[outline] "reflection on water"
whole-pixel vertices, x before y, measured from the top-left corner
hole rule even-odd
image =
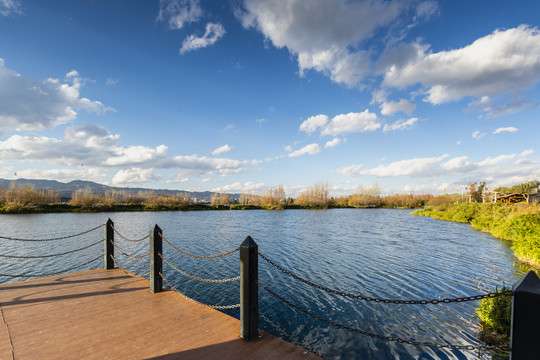
[[[128,238],[137,239],[149,233],[155,223],[159,224],[166,239],[187,252],[204,255],[221,253],[237,248],[248,234],[258,243],[260,252],[281,266],[310,281],[341,291],[372,297],[399,299],[424,299],[469,296],[492,290],[504,283],[513,284],[525,269],[516,265],[507,244],[488,235],[471,229],[468,225],[434,220],[430,218],[411,216],[407,210],[375,210],[333,209],[335,210],[241,211],[13,215],[0,215],[0,235],[27,238],[55,237],[76,233],[103,223],[110,217],[119,231]],[[444,344],[478,344],[478,328],[474,314],[475,302],[432,305],[398,305],[359,301],[333,295],[306,285],[278,271],[259,258],[259,281],[286,299],[317,314],[361,330],[393,337]],[[307,316],[261,290],[259,294],[259,310],[309,347],[331,359],[470,359],[479,357],[477,352],[428,348],[378,340],[337,328]],[[165,275],[183,293],[205,303],[227,305],[239,303],[239,283],[210,284],[183,277],[165,264]],[[239,271],[238,253],[219,259],[203,260],[186,257],[164,244],[164,256],[182,270],[202,278],[225,278],[237,276]],[[94,258],[104,250],[99,245],[69,256],[41,260],[1,259],[0,273],[41,273],[62,270]],[[1,240],[1,254],[50,254],[68,251],[103,238],[103,228],[89,234],[68,240],[43,243],[24,243]],[[128,259],[117,253],[116,258],[122,266],[140,274],[148,272],[148,258]],[[116,236],[116,243],[129,254],[142,254],[148,252],[148,242],[129,243]],[[261,320],[260,326],[277,335],[265,322]],[[99,260],[86,269],[101,267],[103,261]],[[228,314],[238,317],[238,310],[229,310]],[[17,281],[0,277],[1,282]]]

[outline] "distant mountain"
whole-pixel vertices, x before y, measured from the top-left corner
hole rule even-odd
[[[108,191],[114,190],[117,191],[124,191],[130,194],[136,194],[140,191],[152,191],[157,194],[163,195],[167,194],[180,195],[188,193],[193,200],[193,198],[200,202],[210,202],[211,196],[213,193],[208,191],[202,192],[195,192],[180,190],[156,189],[139,188],[119,187],[112,187],[90,181],[75,180],[67,183],[51,180],[22,179],[10,180],[0,179],[0,187],[5,188],[9,188],[13,184],[17,186],[31,186],[37,190],[41,189],[58,191],[63,199],[70,199],[75,190],[83,189],[87,189],[96,194],[103,195]],[[240,195],[241,194],[229,194],[232,201],[233,200],[238,200]]]

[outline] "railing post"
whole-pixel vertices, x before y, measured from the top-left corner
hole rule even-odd
[[[240,336],[247,341],[258,338],[258,254],[258,246],[249,235],[240,246]]]
[[[114,255],[114,225],[113,221],[109,218],[106,223],[104,232],[105,232],[104,256],[104,269],[113,269],[115,268],[113,259]]]
[[[162,278],[160,274],[162,273],[162,258],[158,255],[162,253],[162,231],[157,224],[155,225],[150,237],[150,291],[153,293],[162,292]]]
[[[514,284],[513,290],[512,309],[511,332],[511,350],[510,359],[515,360],[539,358],[540,350],[539,332],[538,327],[540,323],[540,278],[532,271],[528,271],[530,272]]]

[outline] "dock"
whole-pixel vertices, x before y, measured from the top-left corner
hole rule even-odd
[[[118,269],[105,270],[93,270],[0,285],[0,305],[1,309],[0,330],[0,359],[217,359],[222,360],[233,359],[312,360],[321,358],[305,349],[296,346],[261,330],[256,340],[246,341],[239,336],[240,321],[218,311],[187,300],[174,291],[167,290],[157,293],[150,293],[148,280],[141,277],[132,277]]]

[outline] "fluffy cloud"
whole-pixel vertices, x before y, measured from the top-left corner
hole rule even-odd
[[[370,112],[367,109],[360,113],[355,113],[341,114],[336,116],[329,121],[328,115],[319,115],[310,117],[300,125],[299,130],[303,131],[310,134],[319,129],[321,130],[321,136],[330,135],[334,136],[347,133],[374,131],[381,127],[380,121],[376,114]]]
[[[18,15],[22,14],[20,3],[18,0],[0,0],[0,15],[5,16]]]
[[[322,130],[320,135],[331,135],[335,136],[340,134],[356,132],[365,132],[374,131],[381,127],[380,122],[376,114],[370,112],[367,109],[360,113],[355,113],[341,114],[334,117]]]
[[[521,155],[521,157],[530,155],[534,153],[534,150],[532,149],[528,149],[523,151],[519,154],[520,157]]]
[[[400,130],[405,130],[410,128],[420,119],[416,118],[412,118],[410,119],[405,121],[403,120],[399,120],[389,125],[387,124],[384,125],[383,132],[393,131]]]
[[[502,127],[497,129],[492,133],[495,134],[503,133],[505,132],[514,133],[518,131],[518,129],[514,127]]]
[[[245,183],[235,182],[235,183],[212,189],[212,191],[216,192],[237,193],[246,193],[259,192],[265,189],[265,183],[257,183],[249,181]]]
[[[337,137],[325,143],[324,148],[331,148],[335,147],[344,141]]]
[[[491,34],[478,39],[468,46],[458,49],[434,53],[430,51],[428,46],[417,45],[402,48],[407,51],[406,61],[388,66],[385,71],[383,85],[404,88],[419,83],[426,87],[426,96],[424,100],[432,104],[440,104],[459,100],[465,97],[479,98],[481,102],[474,105],[478,108],[482,101],[490,106],[482,109],[486,111],[491,111],[493,116],[510,104],[503,104],[501,109],[494,109],[490,96],[509,95],[514,102],[520,94],[540,81],[540,33],[538,29],[522,25],[516,28],[495,31]],[[415,49],[414,55],[410,50]]]
[[[439,157],[417,158],[393,162],[388,165],[381,165],[375,168],[357,171],[359,175],[369,175],[381,177],[395,176],[416,175],[429,175],[433,166],[450,155],[446,154]],[[339,170],[337,172],[346,175],[351,174],[351,167],[347,167]]]
[[[470,160],[468,156],[460,156],[449,159],[445,161],[449,156],[447,154],[437,157],[407,159],[393,162],[387,165],[382,165],[370,169],[366,169],[360,164],[337,169],[338,174],[355,177],[364,176],[391,177],[404,176],[410,176],[418,178],[436,178],[444,176],[465,176],[460,180],[456,180],[455,184],[463,184],[480,179],[484,179],[499,184],[511,178],[520,180],[512,183],[520,182],[532,177],[536,177],[540,175],[540,167],[535,163],[531,161],[514,161],[516,154],[505,154],[493,157],[489,156],[482,160],[474,162]]]
[[[208,23],[206,26],[205,34],[201,37],[192,34],[185,39],[182,44],[180,51],[181,54],[194,50],[206,47],[212,45],[224,36],[225,32],[224,28],[221,24],[217,23]]]
[[[475,139],[479,140],[483,138],[486,134],[487,133],[481,133],[480,131],[476,130],[472,133],[471,137],[472,136]]]
[[[162,21],[167,21],[171,29],[180,29],[187,23],[197,22],[201,17],[203,13],[200,4],[200,0],[160,0],[160,8],[157,20]]]
[[[159,175],[154,173],[153,169],[130,168],[132,169],[123,169],[117,172],[112,180],[113,185],[122,186],[127,185],[135,183],[142,183],[154,180],[160,179],[162,177]]]
[[[278,48],[286,47],[297,59],[301,75],[310,68],[328,75],[333,81],[353,87],[359,84],[369,71],[370,63],[368,52],[360,48],[363,42],[373,36],[375,31],[391,23],[405,8],[405,3],[398,1],[382,2],[378,1],[318,0],[307,1],[301,0],[279,0],[270,2],[263,0],[244,0],[243,8],[236,11],[237,17],[241,20],[244,27],[257,29]]]
[[[0,133],[8,129],[19,131],[24,130],[37,130],[54,127],[60,124],[68,122],[77,118],[77,111],[83,109],[87,111],[99,113],[113,109],[105,107],[100,101],[93,101],[80,96],[80,91],[83,81],[75,70],[67,73],[65,82],[55,79],[48,79],[44,81],[37,81],[23,76],[5,67],[4,61],[0,58]]]
[[[307,134],[311,134],[316,131],[320,128],[325,126],[328,123],[329,119],[327,115],[319,114],[320,115],[312,116],[307,119],[300,125],[299,130],[306,132]]]
[[[400,111],[405,113],[409,115],[413,112],[416,107],[417,106],[404,99],[401,98],[399,102],[389,101],[391,102],[383,102],[380,106],[381,114],[386,116],[390,116]]]
[[[313,155],[317,154],[321,152],[321,148],[317,143],[314,143],[307,145],[298,150],[292,152],[288,154],[288,157],[296,157],[301,156],[306,154]]]
[[[223,176],[247,171],[261,162],[257,160],[239,160],[191,155],[183,155],[171,156],[166,145],[160,145],[154,148],[143,146],[121,146],[119,135],[109,134],[107,130],[93,125],[85,125],[68,127],[65,132],[64,139],[59,139],[31,134],[23,135],[13,135],[4,141],[0,141],[0,159],[33,162],[40,162],[56,166],[80,166],[105,169],[119,168],[125,171],[119,173],[116,181],[128,182],[128,178],[136,179],[133,168],[144,169],[176,169],[183,179],[189,175],[196,176],[205,176],[216,174]],[[147,172],[144,178],[150,178]]]
[[[226,144],[213,150],[211,154],[213,155],[217,155],[223,153],[229,152],[233,150],[233,147]]]

